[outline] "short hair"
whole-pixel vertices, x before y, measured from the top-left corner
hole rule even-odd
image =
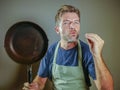
[[[80,13],[79,9],[71,5],[62,5],[61,7],[57,12],[56,16],[55,17],[55,21],[56,25],[58,25],[60,20],[60,19],[64,13],[71,12],[76,13],[78,16],[80,21]]]

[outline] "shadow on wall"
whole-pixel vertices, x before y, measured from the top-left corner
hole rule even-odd
[[[17,67],[17,72],[14,73],[15,74],[14,77],[11,76],[11,78],[13,78],[14,80],[9,80],[9,81],[13,81],[9,84],[5,86],[5,85],[0,87],[0,90],[21,90],[21,87],[23,87],[23,83],[26,82],[27,79],[26,66],[25,65],[20,65]],[[9,73],[11,73],[10,70]],[[13,72],[12,73],[13,73]]]
[[[14,80],[11,80],[15,82],[13,82],[8,86],[4,87],[0,87],[0,90],[22,90],[22,88],[25,81],[26,83],[27,79],[27,65],[19,65],[18,70],[17,68],[17,72],[15,76]],[[36,75],[38,70],[39,64],[39,62],[37,62],[33,64],[32,66],[33,76],[33,80]],[[52,90],[52,85],[51,81],[48,80],[44,89],[45,90]]]

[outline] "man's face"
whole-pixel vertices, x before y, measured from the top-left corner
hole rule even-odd
[[[80,29],[80,23],[79,18],[76,13],[72,13],[68,12],[69,13],[64,13],[61,18],[59,25],[57,29],[58,29],[57,32],[58,33],[60,34],[61,40],[68,41],[69,42],[73,42],[77,40],[78,40]]]

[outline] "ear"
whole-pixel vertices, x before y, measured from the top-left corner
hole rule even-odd
[[[55,30],[57,34],[61,33],[59,31],[59,27],[57,26],[55,26]]]

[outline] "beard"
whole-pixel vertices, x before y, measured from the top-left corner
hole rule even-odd
[[[68,35],[63,35],[62,39],[63,37],[63,41],[64,40],[70,43],[73,42],[74,42],[78,41],[79,37],[79,34],[78,34],[74,36],[70,35],[72,36]]]

